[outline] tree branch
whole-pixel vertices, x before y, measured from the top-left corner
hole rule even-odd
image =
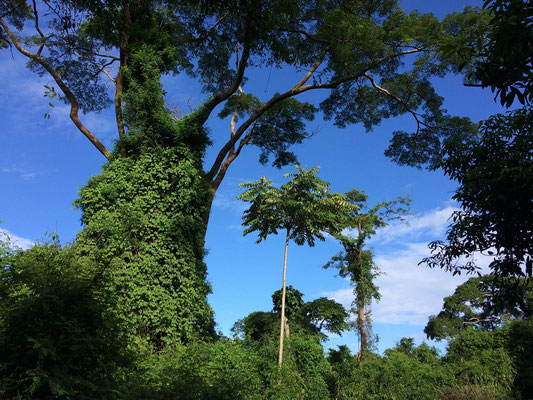
[[[111,154],[106,148],[83,124],[80,120],[78,115],[79,109],[79,104],[76,98],[70,89],[60,77],[53,67],[46,62],[39,54],[34,54],[23,48],[2,18],[0,20],[0,24],[3,28],[17,50],[22,54],[40,64],[53,78],[63,92],[70,104],[71,108],[70,113],[70,117],[80,132],[105,156],[109,160],[111,158]]]
[[[322,52],[318,60],[314,63],[310,69],[300,81],[295,85],[293,89],[295,89],[299,88],[306,83],[313,74],[322,63],[324,60],[329,48],[325,48]]]
[[[116,83],[115,79],[109,74],[109,73],[105,68],[113,63],[116,60],[112,60],[108,63],[102,66],[95,62],[89,58],[82,55],[78,53],[75,50],[71,50],[73,54],[77,56],[78,58],[83,59],[87,61],[93,65],[98,68],[98,70],[95,75],[96,75],[101,72],[105,74],[115,85]]]
[[[210,187],[215,193],[222,181],[228,169],[231,164],[238,156],[245,145],[248,144],[254,133],[254,129],[258,124],[256,120],[253,125],[248,134],[240,141],[238,146],[235,151],[234,146],[220,167],[216,176],[210,183]]]
[[[397,96],[391,93],[386,89],[381,87],[377,84],[372,76],[368,74],[363,75],[371,82],[372,86],[380,92],[392,98],[402,105],[408,113],[412,115],[417,123],[417,133],[418,133],[421,125],[428,126],[424,122],[419,119],[419,115],[415,112],[401,99]]]
[[[235,78],[231,85],[222,92],[217,95],[206,104],[207,114],[209,114],[216,106],[229,98],[233,94],[237,91],[241,84],[244,74],[249,56],[250,56],[250,50],[248,45],[244,45],[242,55],[238,65],[236,77]]]
[[[43,32],[41,30],[39,26],[39,20],[35,0],[32,0],[33,8],[33,12],[35,20],[35,27],[37,31],[43,40],[36,54],[37,54],[39,57],[45,45],[47,39]]]
[[[366,75],[367,71],[393,58],[423,51],[423,47],[414,49],[411,49],[392,54],[382,58],[372,63],[362,71],[354,74],[344,76],[328,83],[305,85],[305,84],[322,63],[327,55],[328,49],[324,49],[318,59],[300,81],[292,88],[284,93],[276,95],[266,102],[258,109],[236,130],[234,135],[230,139],[220,150],[210,170],[205,176],[210,182],[217,175],[226,158],[237,142],[248,128],[264,114],[265,112],[276,104],[288,98],[293,97],[309,90],[322,89],[333,89],[344,83],[355,80]]]

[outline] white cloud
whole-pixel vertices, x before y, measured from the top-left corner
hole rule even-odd
[[[4,167],[0,169],[0,172],[10,174],[16,174],[21,178],[24,180],[30,180],[36,177],[39,174],[36,172],[27,170],[27,169],[15,167]]]
[[[458,208],[450,206],[429,211],[418,217],[410,218],[409,225],[394,224],[379,231],[373,240],[373,244],[379,243],[379,248],[375,253],[374,260],[384,274],[375,279],[382,297],[380,302],[372,305],[373,322],[380,323],[418,325],[426,325],[429,315],[436,314],[441,310],[443,298],[452,294],[457,286],[468,279],[472,275],[453,275],[440,269],[431,269],[426,266],[417,264],[431,253],[426,244],[432,240],[443,239],[448,223],[449,215]],[[321,293],[349,307],[353,299],[352,288],[345,287],[334,291]],[[477,255],[478,264],[485,270],[490,261],[489,257]],[[396,248],[399,243],[400,249],[391,249],[392,245]]]
[[[5,240],[9,242],[10,247],[16,248],[24,250],[31,248],[35,244],[32,240],[18,236],[12,233],[5,229],[0,228],[0,239]]]
[[[389,243],[393,241],[400,241],[402,242],[419,240],[420,238],[429,236],[435,238],[442,238],[444,235],[449,224],[449,220],[453,212],[460,209],[452,205],[447,205],[446,207],[437,209],[418,215],[409,216],[405,221],[395,221],[389,225],[379,230],[375,236],[369,241],[371,244],[380,243]]]
[[[223,192],[217,191],[213,203],[213,207],[229,209],[240,215],[250,206],[248,204],[236,198],[237,197],[233,193]]]

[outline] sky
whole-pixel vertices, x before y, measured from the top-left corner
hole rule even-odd
[[[319,131],[311,139],[293,148],[302,166],[320,166],[319,177],[330,182],[333,191],[344,192],[353,188],[365,191],[369,196],[369,205],[407,195],[412,197],[412,214],[405,222],[392,224],[380,230],[369,243],[374,250],[376,263],[383,273],[376,279],[382,296],[380,302],[371,306],[374,332],[379,336],[378,351],[391,347],[403,337],[412,337],[419,343],[426,339],[423,330],[429,316],[440,312],[443,297],[450,295],[468,276],[454,276],[441,270],[428,268],[417,264],[430,253],[426,244],[445,237],[450,215],[459,206],[451,200],[456,185],[440,173],[397,166],[383,155],[394,130],[412,129],[415,121],[405,116],[385,121],[368,134],[358,125],[341,130],[319,118],[308,125],[308,129]],[[26,248],[45,237],[46,232],[56,231],[64,242],[72,241],[80,230],[80,213],[71,206],[78,192],[91,176],[98,174],[105,159],[76,129],[69,119],[67,106],[56,102],[52,109],[44,96],[44,85],[52,83],[51,78],[38,76],[25,68],[25,59],[14,50],[1,50],[0,55],[0,212],[0,231],[8,234],[19,247]],[[258,164],[259,152],[249,147],[232,165],[215,198],[206,239],[208,278],[213,290],[209,297],[219,329],[228,336],[233,323],[254,311],[268,311],[272,308],[271,295],[281,287],[284,238],[273,236],[258,245],[254,233],[244,237],[240,219],[247,205],[235,198],[242,190],[237,185],[266,176],[278,186],[286,181],[282,174],[295,171],[291,166],[280,170]],[[340,249],[340,244],[329,238],[311,248],[291,243],[289,248],[287,282],[304,293],[306,302],[325,295],[349,307],[354,297],[349,282],[322,268]],[[494,101],[491,91],[464,87],[460,76],[434,80],[437,91],[445,100],[445,107],[451,115],[467,116],[476,122],[502,110]],[[294,71],[265,68],[252,71],[248,85],[265,97],[299,80]],[[197,82],[182,76],[163,78],[168,101],[184,109],[205,99]],[[110,149],[117,135],[112,109],[98,114],[82,115],[83,122]],[[406,9],[432,12],[441,17],[448,12],[460,11],[467,3],[480,6],[480,2],[426,0],[401,2]],[[206,165],[213,161],[216,148],[229,136],[229,124],[214,117],[209,121],[214,145],[206,155]],[[329,338],[328,346],[346,344],[357,352],[357,335],[352,332]],[[311,95],[302,99],[316,103],[321,98]],[[44,119],[45,113],[51,113],[51,119]]]

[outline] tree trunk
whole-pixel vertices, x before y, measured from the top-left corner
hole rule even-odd
[[[363,355],[366,350],[367,342],[367,337],[365,329],[365,301],[366,295],[364,286],[362,285],[362,281],[357,282],[357,311],[358,315],[357,320],[360,339],[360,348],[357,357],[358,365],[361,365],[363,361]],[[362,252],[362,243],[357,248],[357,260],[359,271],[359,276],[361,276],[363,271]],[[358,237],[361,238],[362,232],[361,219],[358,222]]]
[[[360,348],[357,354],[357,359],[359,366],[363,360],[363,355],[366,350],[367,344],[367,337],[365,327],[365,313],[364,300],[364,296],[360,293],[357,300],[358,313],[357,320],[360,338]]]
[[[285,247],[284,258],[283,275],[282,294],[281,317],[280,340],[278,365],[281,366],[283,362],[283,345],[285,333],[285,312],[286,290],[286,273],[287,259],[287,255],[289,240],[289,229],[287,229],[287,233]]]

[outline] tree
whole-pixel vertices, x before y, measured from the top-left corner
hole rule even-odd
[[[531,72],[533,58],[533,33],[531,26],[533,19],[533,7],[528,1],[520,0],[486,0],[483,5],[490,10],[492,18],[490,22],[491,28],[488,35],[488,40],[485,46],[476,66],[475,76],[482,87],[490,87],[499,99],[501,104],[507,107],[511,106],[516,98],[521,104],[531,104],[533,100],[533,82]]]
[[[533,196],[533,138],[531,134],[533,127],[532,110],[527,108],[511,112],[505,115],[494,115],[481,125],[482,134],[471,140],[451,140],[445,145],[443,157],[438,164],[450,177],[458,181],[460,185],[453,197],[462,206],[462,210],[454,212],[451,225],[447,233],[447,242],[437,241],[430,244],[433,255],[422,261],[431,267],[441,267],[456,274],[462,271],[473,272],[479,269],[475,258],[476,252],[495,257],[490,266],[492,273],[503,276],[531,276],[533,265],[533,246],[531,239],[533,232],[533,211],[531,203]]]
[[[82,212],[81,221],[85,228],[77,235],[77,245],[81,256],[92,258],[110,269],[108,286],[120,299],[122,317],[130,321],[129,333],[145,340],[157,351],[169,344],[179,342],[186,343],[197,340],[212,340],[215,336],[213,312],[206,299],[212,288],[206,281],[207,270],[204,261],[204,226],[201,215],[210,193],[201,173],[201,159],[193,149],[203,146],[204,139],[195,119],[202,113],[201,109],[175,123],[165,111],[158,71],[160,57],[144,46],[133,57],[126,73],[130,89],[136,92],[125,108],[125,120],[130,128],[130,134],[123,144],[130,154],[127,158],[118,157],[105,166],[101,174],[90,179],[87,185],[81,189],[75,204]],[[161,146],[150,147],[146,142],[157,141]],[[123,97],[129,100],[131,92]]]
[[[478,269],[475,258],[476,252],[495,257],[490,266],[492,274],[504,276],[531,276],[533,271],[532,222],[533,150],[531,96],[531,78],[532,74],[531,53],[533,38],[530,27],[533,9],[529,3],[521,0],[489,0],[484,3],[491,13],[489,29],[477,50],[466,51],[463,65],[466,70],[467,80],[473,80],[475,85],[490,86],[503,106],[511,106],[515,98],[523,104],[523,108],[495,115],[480,123],[478,133],[464,137],[451,137],[445,140],[441,154],[433,167],[440,168],[460,185],[453,198],[460,203],[462,210],[454,212],[446,241],[437,241],[430,244],[433,255],[421,261],[431,267],[439,266],[456,274],[465,271],[470,274]],[[458,53],[464,48],[453,43],[449,47]]]
[[[396,131],[393,147],[403,154],[408,141],[407,153],[431,158],[438,149],[439,138],[467,132],[468,121],[449,117],[441,108],[442,100],[431,87],[430,77],[456,69],[456,61],[436,56],[446,42],[461,40],[465,46],[474,45],[477,36],[484,32],[487,16],[473,9],[446,18],[442,23],[434,16],[403,12],[394,0],[328,2],[266,1],[199,2],[192,0],[173,2],[162,0],[124,1],[100,1],[58,0],[44,3],[18,1],[0,4],[0,40],[3,47],[12,47],[28,58],[30,67],[38,73],[51,76],[59,90],[50,87],[46,93],[50,98],[59,97],[71,106],[70,117],[79,131],[109,160],[115,157],[128,157],[136,151],[128,145],[132,136],[146,136],[145,146],[175,145],[181,141],[162,140],[149,130],[140,132],[126,119],[128,103],[136,101],[128,73],[143,45],[158,56],[157,74],[185,72],[200,79],[208,96],[197,119],[197,129],[201,129],[217,106],[223,106],[218,116],[230,119],[229,136],[220,148],[212,166],[204,166],[204,178],[214,196],[229,167],[245,147],[252,145],[261,148],[260,162],[267,163],[270,156],[277,167],[296,162],[289,147],[308,138],[304,121],[312,119],[319,109],[339,127],[360,123],[369,131],[384,119],[407,113],[412,115],[417,125],[416,135]],[[278,68],[289,66],[304,71],[294,84],[265,99],[246,91],[246,75],[261,64]],[[115,108],[118,145],[114,154],[84,124],[78,112],[98,111],[111,105]],[[330,93],[319,108],[295,98],[309,90]],[[112,84],[114,97],[108,98],[104,83]],[[203,218],[207,227],[211,197]],[[24,30],[26,20],[33,22],[33,29]],[[171,115],[171,110],[164,109],[159,112]],[[469,26],[470,33],[458,28]],[[137,85],[150,85],[147,80]]]
[[[380,300],[379,288],[375,285],[374,280],[379,274],[379,268],[374,264],[372,251],[364,248],[366,240],[375,233],[377,228],[386,226],[388,221],[399,218],[407,213],[405,206],[409,205],[411,199],[403,198],[393,201],[379,203],[372,208],[365,210],[368,196],[363,192],[356,190],[352,190],[345,195],[348,202],[354,206],[342,216],[342,229],[333,235],[342,243],[344,251],[333,257],[323,268],[328,268],[332,267],[338,269],[340,276],[344,278],[348,277],[353,288],[355,298],[353,303],[357,317],[357,329],[360,339],[360,348],[356,358],[361,365],[364,356],[368,349],[371,326],[370,312],[366,309],[374,300]]]
[[[286,288],[286,320],[285,329],[286,337],[289,338],[289,326],[292,326],[291,331],[298,334],[309,335],[322,340],[327,338],[325,331],[336,334],[340,334],[349,328],[349,312],[340,304],[333,300],[322,297],[309,302],[303,302],[303,294],[289,284]],[[245,341],[252,343],[258,343],[267,339],[273,339],[276,331],[276,325],[280,319],[283,289],[280,289],[272,294],[273,308],[271,312],[254,312],[235,323],[232,329],[234,336],[242,335]]]
[[[314,246],[315,239],[325,240],[325,232],[336,232],[339,228],[339,212],[347,205],[342,195],[329,193],[329,183],[315,177],[319,170],[315,167],[309,170],[296,165],[297,172],[285,174],[284,177],[293,178],[278,189],[272,186],[270,181],[263,177],[258,182],[246,182],[239,186],[249,188],[237,197],[242,200],[251,203],[250,208],[244,212],[243,225],[248,227],[244,230],[244,235],[257,231],[258,237],[257,244],[267,238],[269,234],[277,234],[278,230],[284,230],[286,235],[285,244],[281,308],[281,325],[280,332],[279,365],[283,360],[283,342],[286,332],[285,328],[286,320],[286,274],[288,245],[291,238],[298,246],[306,243],[310,246]]]
[[[457,287],[453,295],[444,298],[443,309],[437,316],[431,316],[424,330],[428,338],[438,340],[454,338],[469,327],[492,331],[497,327],[501,326],[503,322],[518,318],[525,319],[530,319],[533,311],[533,288],[531,282],[527,282],[523,278],[519,280],[510,278],[504,279],[491,275],[484,275],[479,277],[472,278]],[[511,298],[510,293],[514,294]]]
[[[246,146],[257,146],[261,151],[260,161],[265,163],[271,158],[277,167],[296,161],[290,147],[307,139],[306,123],[320,111],[340,128],[361,122],[368,131],[385,119],[407,113],[416,120],[416,133],[395,132],[395,156],[431,158],[439,151],[441,137],[469,134],[469,121],[447,116],[429,78],[454,69],[453,63],[435,56],[442,43],[455,39],[458,26],[477,27],[473,31],[483,30],[484,15],[474,10],[441,23],[435,16],[403,12],[395,0],[355,1],[238,0],[223,2],[148,0],[90,0],[0,1],[0,47],[17,51],[26,58],[30,69],[55,81],[44,91],[49,100],[68,103],[73,124],[107,160],[103,172],[83,189],[76,204],[82,211],[83,230],[78,237],[84,255],[94,254],[114,271],[110,284],[122,299],[123,312],[138,324],[131,328],[159,348],[170,340],[209,339],[214,334],[212,312],[207,302],[208,292],[203,246],[212,200],[230,166]],[[165,103],[161,75],[184,72],[200,80],[206,96],[202,104],[190,114],[177,118]],[[302,71],[291,87],[281,88],[270,97],[250,92],[247,77],[262,64],[276,68],[288,67]],[[99,111],[111,105],[116,114],[116,148],[107,150],[96,132],[91,132],[83,121],[83,112]],[[216,109],[220,117],[229,119],[228,133],[216,132],[218,139],[225,136],[212,165],[204,165],[204,154],[212,139],[207,122]],[[328,94],[318,106],[296,99],[310,91]],[[108,96],[107,85],[111,86],[114,95]],[[474,40],[466,34],[465,43]]]

